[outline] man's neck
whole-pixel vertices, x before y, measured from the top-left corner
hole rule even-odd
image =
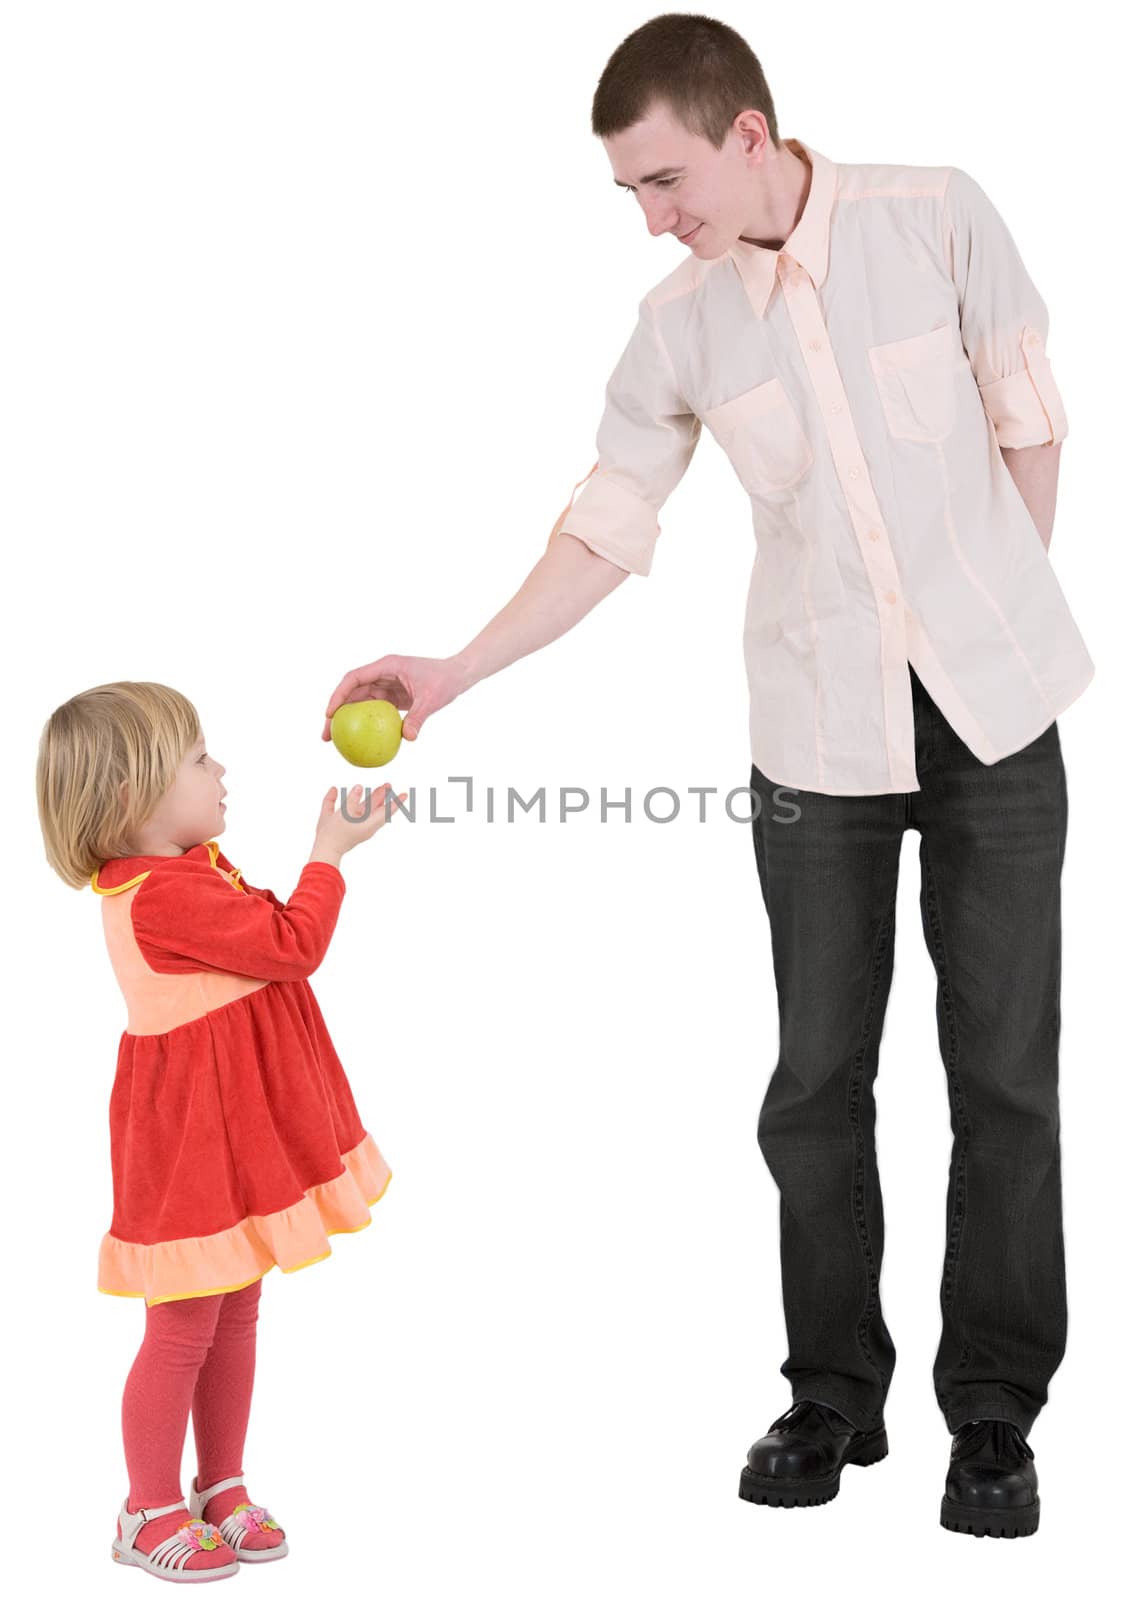
[[[771,250],[779,251],[797,224],[805,209],[810,189],[812,169],[809,161],[796,155],[786,144],[767,163],[766,202],[770,218],[770,237],[756,237],[744,232],[740,236],[741,240]]]

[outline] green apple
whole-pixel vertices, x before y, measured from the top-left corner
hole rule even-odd
[[[358,767],[370,768],[387,764],[398,751],[402,737],[402,718],[396,707],[386,700],[366,700],[344,703],[337,708],[331,720],[331,737],[335,747],[346,760]]]

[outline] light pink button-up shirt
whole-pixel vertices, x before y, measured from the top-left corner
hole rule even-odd
[[[607,384],[595,466],[556,526],[631,573],[648,574],[659,529],[657,514],[690,463],[704,424],[723,447],[751,501],[757,545],[744,629],[752,761],[780,784],[838,795],[917,791],[909,661],[958,735],[984,764],[993,762],[1033,741],[1084,689],[1095,671],[1032,518],[1001,455],[1001,448],[1053,444],[1067,436],[1067,420],[1045,353],[1048,313],[999,214],[974,179],[958,168],[834,163],[795,139],[788,146],[812,167],[809,194],[797,226],[778,252],[740,239],[715,261],[689,256],[644,297],[634,331]]]

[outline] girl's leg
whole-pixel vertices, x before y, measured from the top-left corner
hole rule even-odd
[[[144,1338],[126,1381],[122,1405],[123,1440],[130,1483],[128,1511],[159,1507],[181,1499],[181,1460],[194,1386],[209,1351],[223,1296],[208,1296],[148,1305]],[[187,1510],[164,1514],[143,1526],[134,1545],[139,1551],[149,1552],[187,1519]],[[193,1568],[229,1564],[232,1552],[223,1547],[214,1551],[196,1553],[187,1564]]]
[[[211,1349],[198,1377],[191,1401],[198,1462],[196,1485],[204,1488],[230,1477],[243,1477],[243,1453],[253,1390],[258,1314],[263,1280],[257,1280],[241,1289],[223,1294]],[[220,1491],[207,1502],[202,1515],[219,1526],[239,1503],[251,1501],[246,1487],[242,1484]],[[282,1543],[283,1531],[267,1529],[249,1533],[242,1547],[246,1550],[271,1548]]]
[[[261,1279],[241,1289],[223,1295],[210,1352],[198,1375],[192,1397],[192,1412],[198,1464],[197,1483],[205,1486],[242,1472],[244,1443],[250,1411],[254,1378],[256,1339]]]

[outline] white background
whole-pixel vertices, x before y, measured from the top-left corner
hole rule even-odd
[[[238,1581],[285,1596],[350,1587],[402,1596],[726,1596],[780,1584],[943,1594],[1012,1581],[1059,1592],[1118,1548],[1128,1454],[1129,977],[1129,504],[1123,215],[1125,58],[1108,52],[1102,7],[1080,4],[1054,29],[1028,4],[954,4],[929,25],[903,5],[716,9],[749,38],[771,83],[781,128],[834,160],[953,164],[972,172],[1003,213],[1052,315],[1048,352],[1069,414],[1051,556],[1099,673],[1060,723],[1071,804],[1065,876],[1062,1098],[1070,1346],[1033,1433],[1044,1513],[1036,1539],[964,1539],[937,1525],[950,1439],[932,1393],[950,1130],[918,904],[917,834],[904,841],[894,984],[882,1047],[877,1131],[888,1222],[882,1300],[899,1355],[887,1415],[892,1454],[822,1508],[789,1513],[742,1504],[736,1485],[748,1445],[787,1404],[775,1189],[755,1142],[756,1117],[778,1047],[770,947],[748,827],[711,808],[652,825],[637,809],[651,786],[745,785],[750,771],[741,631],[753,540],[746,498],[708,435],[668,507],[651,577],[630,579],[570,635],[462,696],[380,775],[419,793],[419,822],[399,819],[343,861],[349,891],[314,990],[393,1180],[367,1231],[335,1239],[330,1261],[264,1282],[257,1386],[245,1462],[250,1490],[286,1524],[293,1556]],[[119,1593],[109,1547],[126,1483],[119,1428],[120,1391],[143,1328],[142,1303],[97,1294],[94,1265],[111,1210],[107,1102],[124,1011],[105,953],[96,896],[64,888],[44,861],[32,785],[38,732],[54,707],[81,689],[122,677],[166,681],[193,699],[230,795],[223,848],[250,881],[289,895],[308,852],[322,792],[356,776],[319,737],[325,703],[344,671],[389,651],[443,655],[459,650],[516,590],[590,462],[605,382],[647,289],[682,259],[675,239],[653,239],[589,130],[590,95],[610,51],[651,12],[622,2],[577,7],[111,3],[6,5],[0,49],[4,489],[8,593],[6,1225],[7,1572],[29,1592]],[[569,822],[486,821],[485,789],[586,787],[597,806]],[[600,786],[635,799],[632,823],[597,821]],[[454,775],[474,777],[474,810],[465,814]],[[427,823],[430,785],[451,825]]]

